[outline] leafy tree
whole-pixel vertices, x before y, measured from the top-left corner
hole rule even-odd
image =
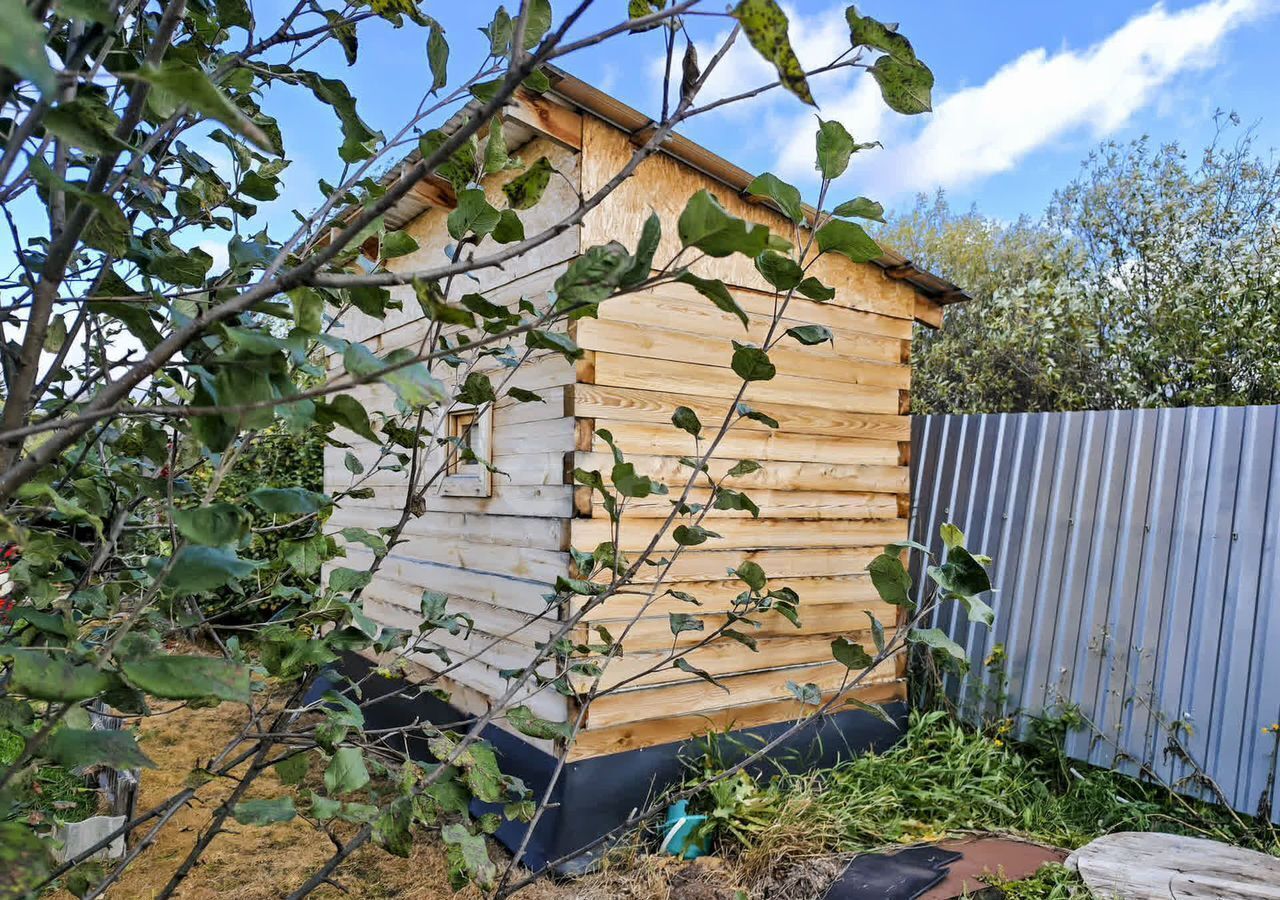
[[[1080,177],[1057,193],[1044,218],[1003,224],[974,212],[955,214],[941,196],[893,219],[880,237],[912,258],[966,286],[975,300],[947,310],[945,329],[918,333],[912,407],[917,412],[985,412],[1275,403],[1280,399],[1280,360],[1274,352],[1280,324],[1280,165],[1256,155],[1250,133],[1228,144],[1224,129],[1193,163],[1177,144],[1155,147],[1146,138],[1126,145],[1105,144],[1087,158]]]
[[[301,1],[268,24],[243,0],[59,0],[55,3],[0,0],[0,197],[16,264],[1,280],[0,533],[20,550],[0,637],[0,720],[23,744],[0,768],[0,893],[17,896],[60,882],[96,898],[210,780],[232,784],[157,897],[173,896],[230,820],[248,827],[303,817],[337,846],[331,858],[289,896],[307,896],[367,842],[405,856],[416,832],[432,829],[449,849],[454,879],[505,897],[538,875],[496,870],[484,840],[504,819],[536,825],[549,800],[501,772],[482,731],[499,718],[531,737],[557,739],[566,754],[593,700],[626,686],[602,681],[626,639],[601,630],[589,645],[572,640],[589,613],[629,586],[656,601],[658,587],[633,584],[642,565],[670,568],[684,549],[718,539],[703,523],[712,508],[760,512],[748,495],[723,483],[760,466],[747,459],[715,478],[708,463],[728,431],[743,420],[779,424],[740,402],[749,383],[775,377],[769,353],[781,340],[822,341],[818,326],[779,327],[791,298],[833,295],[809,270],[824,253],[867,262],[881,251],[855,220],[870,201],[842,202],[831,212],[803,207],[796,188],[764,175],[750,189],[792,220],[785,236],[730,215],[707,190],[690,197],[675,226],[682,246],[672,259],[655,259],[665,224],[651,217],[634,249],[615,242],[588,248],[545,294],[507,305],[453,290],[468,274],[521,257],[577,224],[684,122],[738,97],[697,104],[699,91],[730,45],[742,36],[777,69],[776,81],[744,89],[741,98],[780,88],[811,104],[807,71],[864,68],[895,111],[927,111],[933,76],[897,29],[846,10],[852,43],[837,58],[802,67],[789,42],[786,16],[772,0],[697,11],[732,25],[704,70],[686,56],[683,84],[672,86],[650,133],[609,183],[533,234],[523,214],[541,203],[554,167],[511,157],[492,127],[517,90],[545,91],[547,63],[607,41],[649,41],[672,70],[676,40],[700,0],[633,2],[597,32],[579,25],[590,0],[557,16],[547,0],[523,0],[514,15],[500,6],[482,21],[486,51],[460,74],[442,27],[412,0],[382,0],[333,8]],[[556,628],[485,713],[453,730],[416,723],[400,731],[425,740],[437,764],[409,759],[391,733],[366,734],[362,684],[347,684],[307,701],[320,673],[344,651],[375,651],[393,671],[412,653],[437,654],[447,674],[475,657],[448,650],[443,636],[469,632],[470,622],[428,585],[415,631],[379,626],[363,613],[361,595],[446,467],[431,464],[434,449],[466,452],[444,423],[451,403],[539,402],[510,379],[532,357],[581,355],[564,325],[612,298],[679,279],[747,322],[724,283],[688,271],[700,257],[746,254],[776,289],[776,311],[760,344],[734,342],[738,396],[707,429],[686,409],[672,423],[701,437],[685,483],[672,488],[637,471],[618,447],[609,473],[576,471],[620,527],[630,499],[671,492],[673,503],[645,553],[624,556],[611,542],[573,550],[576,575],[559,581],[545,611]],[[87,709],[109,710],[131,723],[151,714],[156,701],[244,705],[245,728],[186,777],[186,787],[124,825],[134,848],[122,863],[98,873],[80,866],[97,847],[55,867],[16,799],[42,766],[128,768],[153,766],[128,729],[92,730]],[[897,544],[874,561],[870,576],[885,597],[905,610],[906,625],[890,632],[873,622],[874,652],[841,638],[831,648],[849,675],[833,696],[801,684],[792,690],[817,716],[839,707],[876,664],[911,640],[953,657],[959,650],[937,631],[915,628],[941,600],[963,603],[980,619],[987,576],[955,531],[924,602],[912,596]],[[341,72],[306,69],[318,46],[339,45],[348,64],[359,57],[358,27],[372,18],[423,30],[429,78],[413,115],[387,136],[364,123]],[[260,101],[266,95],[315,97],[341,124],[340,168],[318,183],[317,208],[284,233],[255,217],[288,177],[287,136]],[[374,442],[378,458],[349,460],[350,484],[327,495],[315,484],[245,477],[278,434],[316,435],[338,446],[349,432]],[[744,588],[728,618],[672,617],[672,633],[700,632],[634,678],[670,666],[715,682],[685,658],[702,645],[770,614],[796,621],[798,596],[749,561],[735,569]],[[456,190],[448,257],[392,272],[385,262],[417,249],[413,236],[387,227],[384,213],[432,173]],[[341,566],[331,510],[369,492],[373,473],[390,470],[407,476],[400,507],[380,529],[343,528],[340,537],[372,551],[367,568]],[[385,354],[341,336],[340,322],[354,310],[379,319],[402,304],[393,286],[410,286],[428,329],[421,345]],[[820,207],[860,146],[838,122],[821,122],[816,141]],[[539,689],[578,697],[576,722],[544,722],[520,701]],[[255,780],[271,768],[296,791],[274,800],[250,799]],[[377,381],[396,394],[394,407],[366,410],[355,389]],[[266,603],[277,613],[228,637],[227,617]],[[476,187],[488,175],[513,170],[499,209]],[[207,140],[226,148],[231,163],[219,166],[197,150]],[[203,639],[208,654],[173,649],[179,636]],[[394,180],[373,177],[416,147]],[[651,552],[668,533],[678,546],[660,559]],[[806,725],[806,719],[745,760],[744,765]],[[204,249],[215,240],[225,248],[225,264]],[[658,805],[637,812],[628,826],[661,812]],[[502,812],[473,815],[473,799]]]
[[[1080,254],[1068,239],[1025,217],[1006,225],[972,210],[963,214],[953,211],[941,193],[929,201],[920,196],[911,212],[893,217],[877,237],[918,263],[962,285],[973,299],[947,308],[942,330],[917,326],[913,346],[912,412],[982,413],[1099,408],[1108,404],[1109,388],[1098,354],[1095,321],[1073,277],[1080,267]]]

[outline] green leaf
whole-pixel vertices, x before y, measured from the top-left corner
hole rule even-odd
[[[493,386],[488,376],[480,372],[469,372],[462,387],[458,392],[457,400],[462,403],[477,406],[494,402],[496,398]]]
[[[888,55],[879,58],[869,72],[880,87],[883,100],[894,111],[908,116],[932,111],[931,94],[935,76],[923,62],[905,63]]]
[[[318,573],[328,553],[328,540],[321,532],[300,540],[294,541],[288,540],[279,542],[280,558],[296,573],[304,577],[310,577]]]
[[[668,614],[669,618],[669,627],[673,635],[678,635],[681,633],[689,631],[700,631],[704,630],[704,624],[701,618],[689,614],[672,612]]]
[[[945,561],[941,565],[929,567],[927,571],[931,578],[943,589],[959,597],[973,597],[992,588],[986,569],[963,547],[955,546],[948,551]]]
[[[432,78],[431,92],[435,92],[446,85],[448,80],[447,69],[449,54],[449,46],[444,36],[443,30],[437,23],[433,22],[427,44],[427,55]]]
[[[472,834],[463,824],[451,823],[441,828],[440,835],[446,846],[450,867],[451,886],[460,891],[470,880],[484,889],[493,884],[497,873],[496,868],[489,856],[487,844],[483,836]]]
[[[766,352],[761,348],[733,341],[734,350],[731,365],[734,372],[745,381],[763,381],[772,379],[776,374],[776,368],[771,362]]]
[[[10,691],[32,699],[71,703],[98,696],[118,683],[109,673],[99,671],[91,665],[73,663],[64,652],[33,649],[0,650],[14,659],[8,687]]]
[[[263,511],[270,514],[304,515],[314,513],[329,506],[331,502],[327,495],[299,487],[285,488],[264,488],[253,489],[247,496],[248,501]]]
[[[345,567],[337,567],[332,570],[329,579],[329,589],[337,593],[351,593],[361,589],[369,584],[372,579],[372,574],[368,571],[361,571]]]
[[[746,560],[736,566],[733,573],[753,590],[759,592],[765,589],[767,582],[767,577],[762,567],[757,562]]]
[[[65,317],[59,314],[51,318],[43,343],[43,350],[48,353],[55,354],[61,349],[66,340],[68,332]]]
[[[335,795],[359,790],[369,783],[370,777],[365,764],[362,751],[355,747],[341,747],[334,754],[324,773],[323,779],[326,790],[330,795]]]
[[[310,334],[319,334],[323,327],[323,314],[325,302],[323,295],[314,289],[306,286],[289,291],[288,295],[292,304],[295,325],[299,329]]]
[[[509,208],[499,212],[499,220],[492,232],[492,237],[496,242],[505,244],[518,242],[525,239],[525,232],[523,223],[515,212]]]
[[[502,187],[511,209],[526,210],[537,204],[543,195],[555,170],[547,157],[543,156],[525,171]]]
[[[820,302],[827,302],[835,297],[837,291],[828,287],[815,277],[810,276],[803,279],[797,287],[798,292],[808,298]]]
[[[751,474],[762,469],[761,465],[758,461],[750,459],[744,459],[737,462],[728,470],[727,477],[736,477]]]
[[[758,518],[760,511],[757,505],[744,493],[722,487],[716,491],[714,509],[725,510],[738,510],[750,512],[754,518]]]
[[[495,114],[490,122],[484,151],[482,171],[486,175],[491,175],[505,170],[511,162],[503,130],[503,124],[501,116]]]
[[[344,18],[340,13],[327,9],[324,14],[331,27],[330,33],[343,49],[345,59],[348,66],[354,65],[358,57],[358,37],[355,23]]]
[[[163,586],[165,593],[183,595],[209,592],[226,586],[249,575],[263,563],[240,558],[230,549],[215,547],[186,545],[178,551],[173,565],[164,579]]]
[[[346,84],[342,80],[325,78],[313,72],[302,70],[292,71],[283,66],[272,66],[269,70],[283,76],[285,80],[292,81],[307,87],[318,100],[332,108],[339,121],[343,139],[338,154],[342,161],[352,163],[365,159],[373,154],[372,145],[381,135],[370,128],[358,115],[354,98]]]
[[[249,533],[251,518],[245,510],[232,504],[220,502],[209,505],[187,509],[175,509],[172,514],[174,523],[180,533],[190,541],[207,546],[221,546],[237,544]]]
[[[708,672],[693,665],[684,657],[679,657],[674,662],[674,667],[679,670],[695,676],[723,690],[726,694],[730,693],[730,689],[716,679]]]
[[[800,224],[804,218],[803,202],[799,190],[771,173],[767,172],[755,178],[746,189],[751,195],[771,199],[785,215],[795,223]]]
[[[109,27],[114,24],[115,16],[109,3],[104,0],[58,0],[57,6],[61,14],[88,23],[95,23]]]
[[[213,698],[234,702],[248,703],[250,696],[250,673],[248,667],[227,659],[209,657],[157,654],[131,658],[121,663],[120,670],[131,685],[154,696],[169,699],[194,699]]]
[[[51,97],[56,89],[55,73],[48,61],[45,49],[46,30],[32,15],[23,0],[0,0],[0,67],[6,68],[35,84],[45,97]]]
[[[651,213],[644,223],[633,261],[620,280],[620,284],[627,287],[638,285],[648,278],[651,272],[653,260],[661,242],[661,221],[656,213]]]
[[[63,140],[91,153],[104,154],[113,150],[127,149],[127,145],[113,134],[119,125],[119,119],[114,112],[96,97],[82,95],[47,111],[42,123],[47,131]]]
[[[521,733],[534,738],[548,740],[562,739],[567,741],[573,737],[573,727],[571,723],[565,722],[553,722],[539,717],[526,706],[517,706],[507,710],[506,719]]]
[[[803,325],[787,329],[786,334],[804,345],[814,345],[830,341],[834,344],[834,339],[830,330],[824,326],[818,325]]]
[[[693,409],[683,406],[678,406],[672,416],[672,423],[678,428],[696,437],[700,435],[702,424]]]
[[[327,401],[316,401],[316,421],[321,425],[336,424],[346,428],[371,442],[378,443],[379,439],[372,429],[368,415],[363,405],[351,395],[340,394]]]
[[[850,31],[850,40],[853,47],[864,46],[883,51],[904,62],[915,62],[917,58],[911,44],[905,37],[898,33],[896,24],[887,24],[859,13],[855,5],[846,8],[846,18]]]
[[[950,550],[956,547],[963,547],[965,540],[965,536],[962,530],[952,523],[944,523],[939,530],[940,536],[946,548]]]
[[[769,233],[767,226],[747,222],[729,214],[712,194],[703,188],[693,195],[687,203],[677,222],[677,232],[683,246],[692,246],[713,257],[726,257],[736,252],[754,258],[770,246]]]
[[[147,101],[160,115],[169,116],[179,105],[185,105],[200,116],[220,122],[236,133],[247,138],[265,152],[279,155],[280,149],[273,144],[265,131],[240,110],[224,92],[212,82],[203,70],[171,59],[158,66],[146,64],[138,72],[138,77],[151,83],[153,90]]]
[[[698,525],[678,525],[673,529],[672,536],[676,543],[685,546],[696,546],[706,542],[711,537],[721,537],[718,534]]]
[[[499,211],[488,203],[484,191],[478,188],[470,188],[458,192],[458,206],[449,213],[446,222],[449,234],[456,240],[460,240],[469,233],[482,237],[494,231],[500,221]]]
[[[751,44],[762,57],[773,64],[784,86],[808,105],[816,105],[811,94],[803,69],[792,47],[789,37],[787,16],[774,0],[742,0],[732,12],[732,16],[739,21]]]
[[[856,217],[879,222],[885,222],[883,205],[866,197],[858,197],[852,200],[842,203],[833,210],[833,215],[845,217]]]
[[[824,224],[818,231],[816,237],[821,252],[833,252],[845,256],[856,263],[865,263],[876,259],[883,255],[883,251],[860,225],[840,219],[833,219]]]
[[[938,628],[912,630],[908,637],[908,640],[945,653],[959,662],[967,662],[967,656],[963,648],[951,639]]]
[[[896,555],[882,554],[873,559],[867,566],[874,587],[885,602],[908,609],[912,608],[914,604],[910,597],[911,577]]]
[[[464,143],[447,159],[436,167],[434,172],[452,185],[455,191],[459,191],[474,179],[476,171],[476,155],[478,143],[474,137]],[[437,129],[426,133],[419,141],[419,149],[424,160],[431,158],[440,147],[448,141],[450,136],[441,130]]]
[[[668,491],[665,485],[655,482],[647,476],[638,475],[630,462],[616,463],[611,472],[611,480],[619,494],[626,497],[641,498],[654,494],[664,494]]]
[[[233,818],[241,825],[262,826],[290,821],[297,815],[292,797],[286,796],[273,799],[256,799],[238,802],[232,809]]]
[[[339,531],[343,538],[350,542],[360,543],[377,553],[385,553],[387,549],[386,541],[378,534],[359,527],[347,527]]]
[[[281,783],[287,785],[298,785],[305,779],[309,769],[309,754],[305,752],[297,752],[276,763],[273,767]]]
[[[117,770],[156,767],[155,763],[140,750],[133,734],[125,730],[104,730],[61,727],[49,739],[44,752],[59,765],[70,770],[82,770],[97,766],[103,766]]]
[[[419,243],[406,231],[394,231],[386,233],[383,237],[381,247],[381,254],[384,259],[397,258],[411,254],[419,249]]]
[[[701,294],[708,299],[720,310],[731,313],[737,316],[746,329],[750,324],[746,313],[732,296],[722,281],[715,279],[705,279],[686,271],[677,277],[676,281],[690,285]]]
[[[833,180],[840,177],[846,171],[851,156],[858,146],[850,134],[840,122],[832,120],[825,121],[819,120],[819,126],[816,136],[817,168],[824,179]]]
[[[815,683],[808,683],[801,685],[794,681],[786,681],[786,687],[789,693],[802,704],[812,706],[820,706],[822,702],[822,694],[820,689]]]
[[[739,402],[736,407],[737,411],[741,416],[753,421],[759,422],[774,430],[780,428],[780,423],[774,418],[762,412],[755,410],[745,403]]]
[[[552,9],[549,0],[529,0],[526,10],[526,21],[524,41],[524,49],[530,50],[536,47],[550,28],[552,23]]]
[[[754,263],[756,268],[765,279],[778,291],[788,291],[798,286],[804,277],[802,269],[793,259],[773,251],[767,250],[755,258]]]
[[[265,178],[259,172],[250,170],[243,175],[238,186],[238,192],[258,201],[268,201],[276,199],[279,195],[279,178]]]
[[[883,624],[869,611],[867,611],[874,644],[878,653],[883,653],[886,646],[886,638]]]
[[[871,666],[874,660],[861,646],[850,641],[844,636],[837,638],[831,642],[831,649],[834,659],[851,670],[860,671],[866,669]]]

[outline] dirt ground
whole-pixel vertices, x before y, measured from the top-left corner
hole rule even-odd
[[[212,842],[203,859],[176,894],[185,900],[234,897],[238,900],[277,900],[299,885],[328,858],[334,847],[328,837],[298,817],[291,822],[259,827],[234,824]],[[143,772],[137,809],[147,810],[183,788],[187,776],[237,732],[244,719],[244,709],[226,703],[214,708],[197,710],[182,708],[144,720],[139,744],[158,766]],[[646,857],[638,864],[620,864],[598,875],[571,882],[541,882],[518,894],[529,900],[609,900],[627,898],[650,900],[733,900],[726,872],[714,861],[690,865],[667,858]],[[337,898],[427,900],[480,897],[474,888],[455,894],[448,887],[448,868],[443,848],[435,837],[422,834],[409,859],[397,858],[372,845],[361,849],[339,870],[336,880],[344,890],[324,886],[312,896],[329,900]],[[140,856],[108,894],[114,900],[147,900],[159,892],[190,849],[199,830],[234,784],[228,779],[203,785],[195,801],[180,811],[162,831],[154,846]],[[287,791],[272,771],[258,778],[246,799],[275,797]],[[502,867],[507,860],[498,844],[491,844],[491,855]]]

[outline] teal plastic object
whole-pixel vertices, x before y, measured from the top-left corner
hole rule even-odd
[[[671,805],[668,810],[664,824],[664,836],[659,851],[685,859],[694,859],[710,851],[710,834],[699,839],[695,838],[696,831],[706,820],[706,815],[690,815],[687,811],[687,801],[681,800]]]

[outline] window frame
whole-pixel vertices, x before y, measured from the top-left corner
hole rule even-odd
[[[492,473],[486,465],[480,462],[465,462],[461,459],[457,442],[464,432],[472,453],[479,460],[490,461],[492,441],[492,405],[487,405],[482,409],[470,404],[457,404],[447,412],[445,424],[445,473],[441,479],[440,492],[442,496],[465,497],[490,497],[492,493]]]

